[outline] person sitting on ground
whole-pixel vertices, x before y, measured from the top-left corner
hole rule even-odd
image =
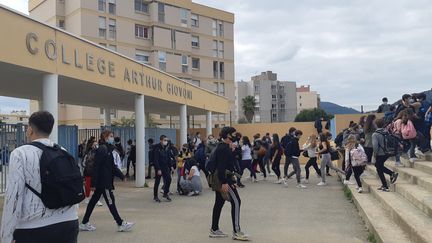
[[[189,169],[187,175],[188,173],[187,180],[191,182],[192,187],[192,191],[187,195],[190,196],[194,196],[199,195],[202,191],[201,177],[199,176],[201,175],[196,163],[197,162],[193,159],[192,159],[190,160],[189,161],[189,166],[191,166],[190,171]]]
[[[180,195],[182,194],[181,191],[180,182],[182,171],[184,170],[186,161],[190,159],[192,156],[192,154],[190,150],[189,152],[188,144],[184,143],[186,144],[183,144],[182,150],[180,151],[178,156],[177,157],[177,177],[178,175],[177,182],[177,191]]]

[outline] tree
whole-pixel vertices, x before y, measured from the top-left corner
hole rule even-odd
[[[255,113],[256,100],[255,99],[253,96],[246,96],[246,97],[242,99],[242,106],[246,120],[249,122],[247,123],[251,123]]]
[[[247,124],[248,122],[249,121],[245,118],[243,117],[239,119],[238,120],[238,124]]]
[[[135,116],[134,114],[129,118],[123,117],[119,120],[121,121],[115,121],[111,124],[114,126],[125,127],[134,127],[135,125]]]
[[[309,109],[303,110],[298,114],[297,115],[295,119],[295,122],[312,122],[316,120],[317,118],[322,117],[326,120],[332,119],[334,116],[330,114],[331,115],[327,114],[324,110],[317,108],[313,108],[315,109]]]

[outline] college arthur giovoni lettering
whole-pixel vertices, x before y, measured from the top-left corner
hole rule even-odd
[[[68,57],[67,52],[66,45],[57,43],[51,39],[46,40],[42,47],[39,42],[39,38],[37,34],[31,32],[26,35],[26,45],[28,52],[34,55],[38,55],[40,51],[39,48],[43,50],[47,58],[53,61],[56,61],[60,53],[61,60],[64,65],[73,65],[75,68],[84,69],[90,72],[97,72],[102,75],[106,75],[111,78],[116,78],[115,69],[115,63],[112,61],[108,61],[101,57],[94,57],[94,55],[89,52],[85,52],[85,64],[79,62],[80,53],[78,49],[74,49],[72,58]],[[134,70],[130,70],[127,66],[124,70],[123,82],[127,82],[160,92],[166,91],[166,94],[192,100],[192,91],[184,87],[168,82],[164,85],[163,80],[151,76],[142,72],[138,72]]]

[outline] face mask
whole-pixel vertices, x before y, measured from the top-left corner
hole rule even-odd
[[[383,104],[387,105],[388,102],[383,102]]]
[[[163,146],[167,146],[168,145],[168,141],[163,141],[162,144]]]
[[[414,103],[415,102],[414,99],[409,99],[409,103]]]
[[[110,137],[110,139],[109,137],[107,143],[113,145],[114,143],[114,138]]]

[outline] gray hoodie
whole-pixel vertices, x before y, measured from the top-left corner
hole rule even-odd
[[[384,145],[384,136],[377,132],[383,132],[384,130],[383,128],[379,128],[373,133],[372,138],[372,142],[374,154],[377,156],[382,156],[386,155],[383,149]]]

